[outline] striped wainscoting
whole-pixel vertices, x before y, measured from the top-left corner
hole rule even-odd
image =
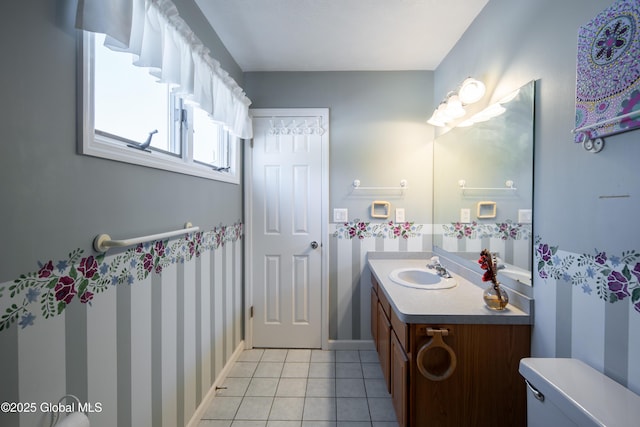
[[[432,248],[431,224],[398,223],[370,223],[357,221],[344,224],[332,224],[330,240],[329,317],[329,339],[336,341],[371,340],[370,325],[370,275],[366,262],[366,253],[371,251],[386,252],[430,252]]]
[[[523,224],[507,221],[499,223],[458,223],[440,224],[435,227],[437,236],[435,240],[436,244],[448,252],[463,253],[468,253],[476,258],[482,250],[486,248],[492,252],[496,252],[503,261],[509,264],[532,270],[531,262],[532,258],[532,229],[531,224]]]
[[[537,237],[534,256],[534,294],[536,301],[536,327],[533,332],[533,354],[540,357],[568,357],[579,358],[640,395],[640,303],[640,250],[611,251],[595,250],[591,253],[573,253],[544,242],[541,237]]]
[[[0,426],[48,426],[50,421],[47,404],[56,402],[66,394],[74,394],[82,402],[91,404],[93,411],[89,416],[92,427],[174,427],[186,425],[242,342],[243,337],[242,266],[242,227],[238,224],[170,241],[155,242],[102,258],[78,257],[52,264],[53,269],[49,270],[46,263],[36,272],[0,286],[0,307],[4,322],[0,334],[1,401],[35,403],[36,411],[29,413],[0,413]],[[66,298],[63,287],[57,286],[68,277],[73,278],[73,286],[65,290],[73,294],[67,305],[59,303]],[[43,307],[48,304],[47,294],[54,292],[54,312],[47,312]],[[17,308],[21,311],[10,320],[8,314]],[[17,295],[16,286],[23,286]]]

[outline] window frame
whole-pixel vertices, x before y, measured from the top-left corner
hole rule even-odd
[[[240,147],[240,139],[226,131],[228,135],[229,170],[215,170],[212,166],[193,159],[193,139],[190,134],[190,123],[181,117],[181,155],[155,150],[148,152],[129,147],[123,142],[123,138],[111,138],[102,132],[96,132],[94,125],[94,109],[95,95],[93,90],[95,81],[94,64],[94,34],[86,31],[79,31],[77,52],[78,56],[78,134],[77,149],[79,154],[107,159],[209,179],[234,184],[240,184],[241,166],[239,153]],[[175,106],[174,102],[170,103],[172,110]],[[186,108],[183,104],[181,110]]]

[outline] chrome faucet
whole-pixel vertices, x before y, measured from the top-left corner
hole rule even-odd
[[[442,277],[445,278],[451,278],[452,276],[447,270],[439,261],[439,257],[435,256],[430,259],[430,263],[425,266],[430,269],[435,269],[437,274]]]

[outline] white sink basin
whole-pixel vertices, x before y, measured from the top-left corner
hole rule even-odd
[[[438,275],[435,271],[425,268],[417,268],[401,268],[393,270],[389,275],[390,280],[401,285],[413,288],[424,289],[446,289],[455,287],[457,283],[454,278],[445,278]]]

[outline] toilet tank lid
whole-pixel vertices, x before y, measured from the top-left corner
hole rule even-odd
[[[562,412],[579,425],[634,427],[640,426],[640,396],[628,389],[578,359],[560,358],[525,358],[520,361],[519,373],[534,387],[544,395],[546,400],[554,403]]]

